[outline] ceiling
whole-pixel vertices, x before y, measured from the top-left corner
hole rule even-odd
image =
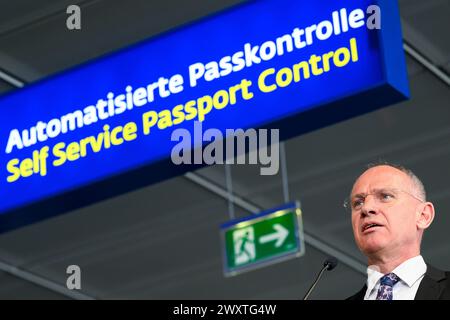
[[[305,256],[230,278],[223,277],[219,231],[218,226],[229,219],[227,202],[224,197],[226,187],[224,166],[214,166],[198,170],[194,176],[182,176],[110,199],[0,236],[0,277],[0,299],[57,299],[80,298],[111,299],[297,299],[303,296],[327,256],[334,253],[341,261],[336,270],[327,274],[312,295],[311,299],[342,299],[359,290],[365,279],[363,272],[365,261],[354,244],[349,217],[341,206],[354,180],[365,164],[381,159],[403,164],[413,169],[422,179],[437,210],[436,219],[424,238],[422,254],[429,263],[444,269],[450,269],[450,214],[450,142],[450,87],[415,58],[407,56],[408,70],[412,97],[409,101],[294,138],[286,142],[286,150],[290,198],[301,200],[307,244]],[[81,0],[0,0],[0,69],[24,83],[29,83],[243,1],[173,0],[157,1]],[[405,42],[447,77],[450,72],[450,43],[447,38],[450,28],[450,2],[446,0],[399,0],[400,4]],[[260,209],[274,207],[284,202],[281,176],[260,176],[257,166],[233,165],[231,169],[234,191],[241,201],[235,207],[237,217],[244,217]],[[82,271],[82,289],[78,294],[64,290],[67,265],[78,264]],[[65,10],[69,4],[79,4],[82,9],[82,31],[72,32],[65,28]],[[12,85],[0,80],[0,93],[18,89]]]

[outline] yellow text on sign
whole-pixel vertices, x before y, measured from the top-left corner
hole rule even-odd
[[[26,158],[22,160],[16,158],[9,161],[7,165],[7,170],[11,175],[7,176],[7,180],[10,184],[16,181],[20,178],[26,178],[31,176],[35,174],[39,174],[42,176],[46,176],[47,172],[47,159],[49,156],[49,148],[50,147],[46,146],[38,150],[33,151],[31,158]]]

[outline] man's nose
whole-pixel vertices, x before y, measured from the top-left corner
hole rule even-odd
[[[363,206],[361,208],[361,214],[365,216],[369,215],[370,214],[376,214],[377,210],[376,208],[377,204],[376,198],[368,194],[364,200]]]

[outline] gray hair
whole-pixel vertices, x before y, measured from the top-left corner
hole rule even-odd
[[[426,193],[424,185],[422,182],[412,170],[400,165],[381,160],[374,163],[371,163],[367,165],[366,170],[376,167],[381,166],[389,166],[403,172],[404,173],[409,176],[418,194],[417,195],[421,200],[425,202],[426,200]]]

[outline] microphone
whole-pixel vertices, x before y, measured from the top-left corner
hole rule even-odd
[[[303,300],[307,300],[309,296],[317,284],[325,270],[331,271],[332,270],[337,266],[338,262],[338,260],[334,257],[330,257],[326,259],[323,266],[316,279],[304,297]]]

